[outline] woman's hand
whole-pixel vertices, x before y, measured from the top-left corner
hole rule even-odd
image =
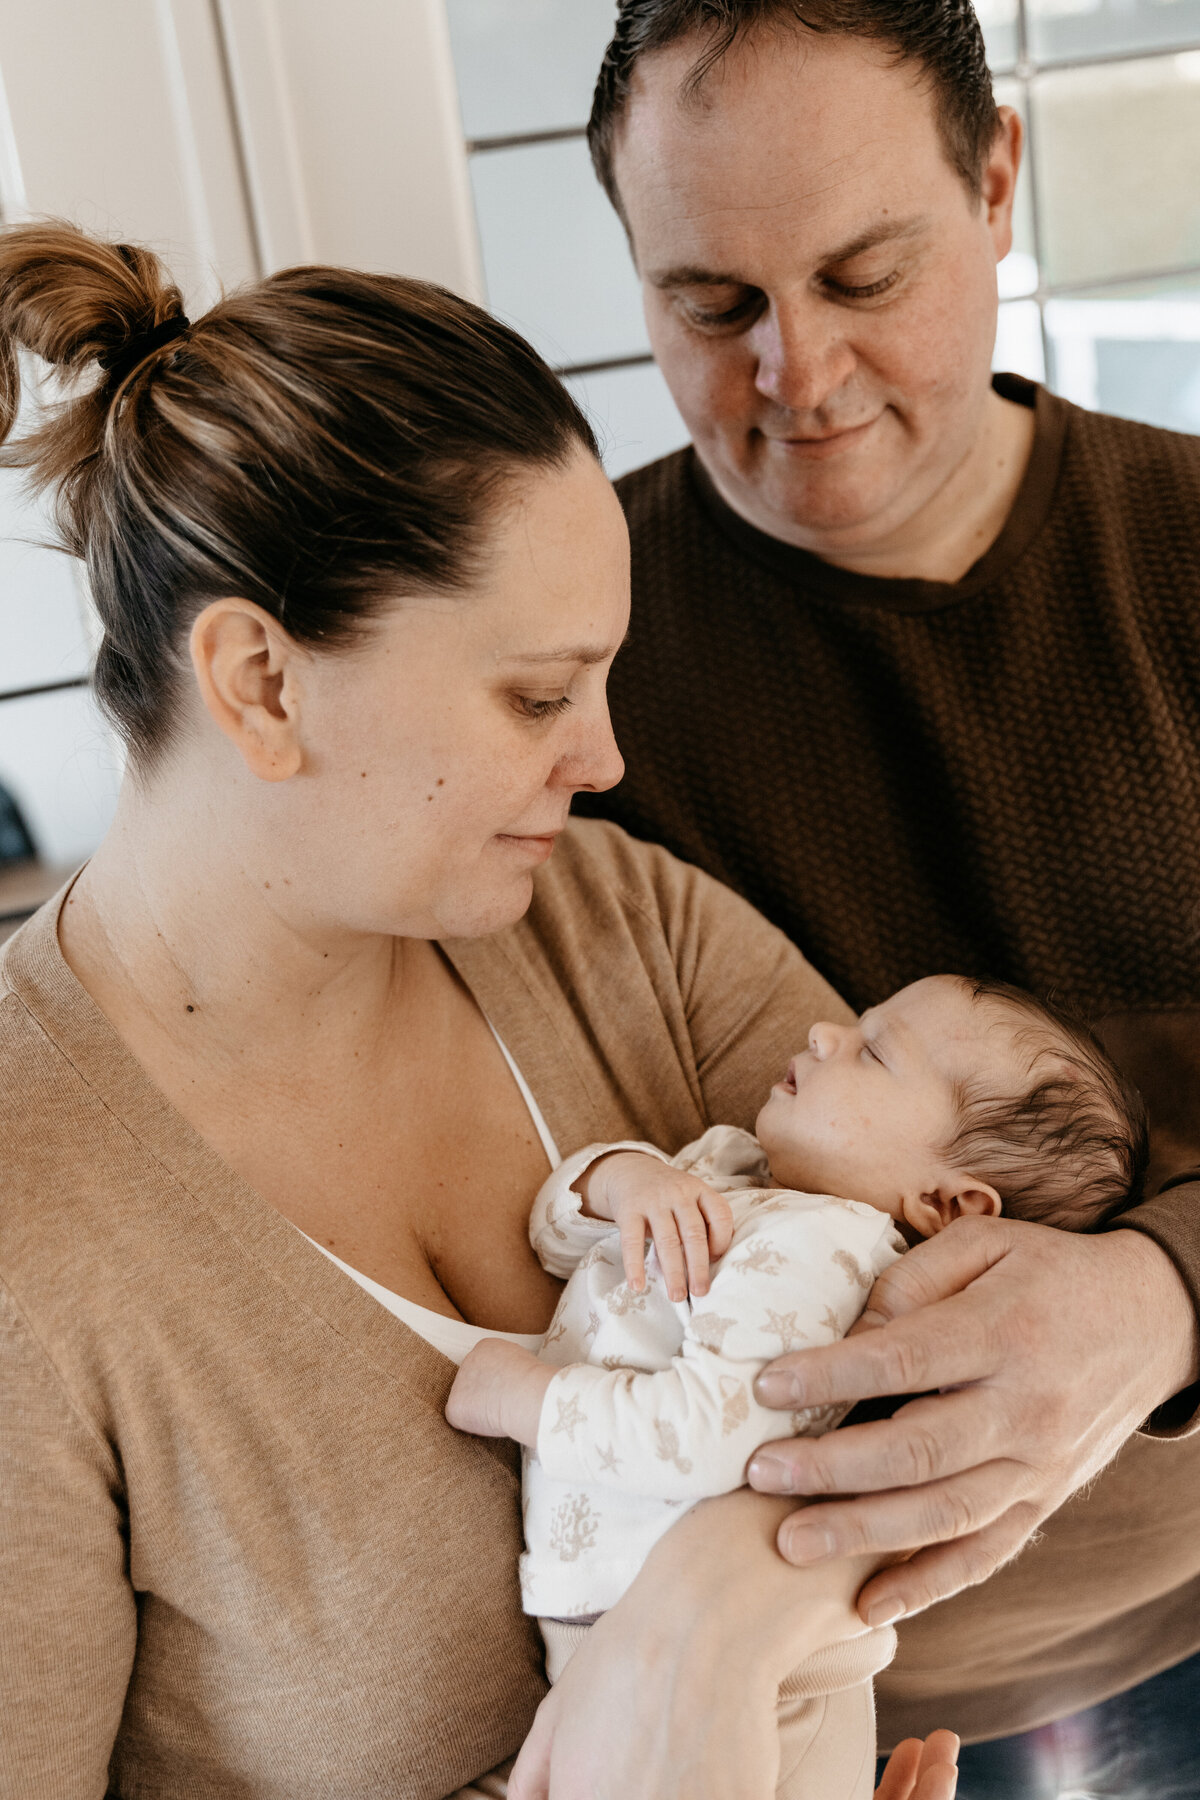
[[[853,1602],[859,1586],[877,1563],[860,1559],[809,1570],[792,1569],[778,1560],[774,1538],[790,1503],[765,1501],[744,1489],[694,1507],[656,1546],[627,1594],[593,1626],[540,1709],[510,1778],[509,1800],[774,1800],[779,1762],[777,1695],[783,1677],[815,1649],[862,1633]],[[918,1800],[943,1800],[936,1790]]]
[[[614,1221],[619,1228],[624,1269],[630,1288],[637,1293],[645,1289],[645,1239],[651,1236],[672,1301],[708,1293],[710,1263],[726,1253],[732,1239],[732,1213],[727,1198],[706,1183],[640,1151],[614,1151],[596,1159],[573,1184],[591,1215]]]
[[[760,1375],[755,1389],[762,1404],[788,1410],[904,1393],[920,1395],[887,1420],[765,1445],[751,1461],[749,1481],[762,1491],[819,1497],[823,1501],[785,1520],[778,1548],[795,1563],[916,1548],[912,1559],[883,1569],[859,1596],[861,1616],[877,1624],[921,1609],[987,1577],[1019,1551],[1038,1526],[1102,1468],[1154,1409],[1197,1378],[1197,1329],[1192,1304],[1174,1265],[1150,1238],[1127,1229],[1092,1237],[1001,1218],[958,1221],[899,1260],[877,1281],[855,1332],[837,1344],[785,1356]]]
[[[941,1730],[931,1734],[924,1742],[918,1739],[904,1740],[891,1754],[874,1800],[954,1800],[957,1788],[957,1760],[960,1740],[951,1731]]]

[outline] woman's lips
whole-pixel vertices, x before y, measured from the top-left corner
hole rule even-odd
[[[537,835],[526,835],[506,833],[498,834],[498,841],[520,851],[536,860],[547,860],[553,852],[560,831]]]

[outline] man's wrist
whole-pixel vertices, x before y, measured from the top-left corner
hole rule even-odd
[[[1125,1281],[1132,1281],[1144,1299],[1145,1316],[1155,1321],[1155,1331],[1146,1344],[1151,1397],[1146,1416],[1200,1380],[1200,1327],[1192,1297],[1179,1270],[1165,1250],[1150,1236],[1135,1229],[1114,1229],[1097,1241],[1123,1260]]]

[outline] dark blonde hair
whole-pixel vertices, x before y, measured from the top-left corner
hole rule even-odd
[[[999,1094],[969,1080],[956,1085],[956,1128],[941,1152],[946,1160],[989,1182],[1000,1194],[1006,1214],[1021,1219],[1076,1230],[1095,1229],[1141,1199],[1149,1161],[1149,1132],[1145,1104],[1086,1024],[1061,1006],[994,979],[964,982],[974,1002],[991,1006],[1014,1038],[1025,1064],[1026,1080],[1016,1092]]]
[[[234,594],[259,604],[301,642],[335,649],[355,640],[367,619],[408,591],[466,589],[480,572],[490,517],[517,475],[563,465],[577,448],[598,454],[592,430],[570,396],[527,343],[476,306],[427,282],[325,267],[294,267],[231,294],[186,327],[181,294],[154,253],[136,246],[101,242],[68,225],[49,221],[0,231],[0,461],[30,470],[33,486],[54,489],[62,547],[84,560],[103,629],[95,670],[96,695],[138,759],[148,760],[170,743],[182,670],[180,643],[192,619],[208,600]],[[61,396],[43,422],[8,444],[20,403],[22,349],[44,359],[60,377]]]

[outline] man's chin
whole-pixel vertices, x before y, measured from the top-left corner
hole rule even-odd
[[[826,557],[867,553],[876,543],[899,486],[893,473],[870,468],[864,454],[810,468],[798,468],[772,446],[739,467],[713,474],[718,490],[736,513],[756,528],[781,541]]]

